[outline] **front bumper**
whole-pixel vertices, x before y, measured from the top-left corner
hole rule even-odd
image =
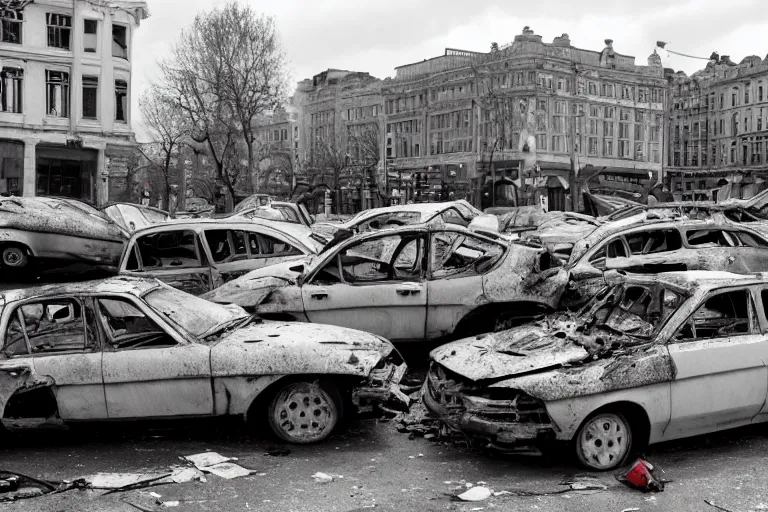
[[[546,422],[538,421],[510,421],[506,419],[516,414],[509,412],[489,409],[485,411],[468,410],[465,406],[460,392],[454,394],[443,402],[437,397],[435,376],[430,372],[421,390],[421,399],[426,408],[443,423],[472,437],[477,437],[485,439],[493,443],[508,444],[530,445],[542,441],[555,439],[556,431],[555,426],[545,417]]]
[[[411,399],[400,390],[399,384],[407,370],[407,365],[403,362],[399,364],[392,362],[386,362],[372,371],[366,381],[352,390],[353,403],[359,407],[376,404],[399,410],[408,411]]]

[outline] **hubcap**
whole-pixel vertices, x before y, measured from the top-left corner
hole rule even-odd
[[[336,409],[330,396],[317,383],[296,383],[285,388],[276,396],[273,412],[275,423],[283,432],[292,438],[306,442],[324,437],[329,429],[334,427],[336,416]]]
[[[24,254],[21,249],[14,247],[12,248],[8,248],[3,251],[3,263],[8,266],[14,267],[19,266],[23,264],[25,258]]]
[[[609,469],[619,463],[624,457],[628,448],[629,439],[625,424],[616,416],[612,414],[596,416],[586,425],[580,436],[582,454],[589,465],[598,469]]]

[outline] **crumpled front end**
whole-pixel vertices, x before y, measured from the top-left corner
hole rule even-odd
[[[407,370],[407,366],[402,357],[394,348],[388,356],[384,357],[370,373],[367,379],[352,390],[353,403],[359,408],[378,405],[397,410],[408,411],[411,399],[400,390],[399,384]]]
[[[520,390],[485,388],[454,373],[433,361],[421,392],[422,401],[427,409],[440,420],[450,427],[473,437],[481,438],[493,444],[506,445],[531,445],[540,442],[554,439],[557,428],[549,416],[543,402],[530,396]]]

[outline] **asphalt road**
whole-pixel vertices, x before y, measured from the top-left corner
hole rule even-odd
[[[237,459],[237,463],[257,471],[255,475],[227,480],[209,474],[207,481],[159,486],[150,489],[100,496],[104,491],[70,491],[0,506],[0,510],[25,511],[116,511],[157,510],[222,511],[260,510],[271,511],[357,511],[361,510],[434,511],[510,510],[515,511],[717,511],[703,500],[708,500],[732,512],[768,510],[768,436],[763,425],[658,446],[647,452],[647,458],[665,471],[662,476],[670,481],[663,493],[645,494],[616,482],[613,473],[594,473],[607,487],[606,491],[566,492],[560,482],[584,472],[566,459],[469,451],[465,448],[432,442],[397,432],[395,423],[358,419],[326,443],[313,446],[289,446],[290,454],[270,457],[264,453],[277,445],[261,435],[252,435],[236,422],[187,422],[174,428],[101,426],[81,432],[37,430],[4,436],[0,454],[0,467],[53,480],[70,479],[97,472],[160,472],[180,463],[179,457],[209,450]],[[506,495],[475,503],[452,502],[449,496],[468,483],[484,482],[496,492],[505,490],[541,493],[561,490],[561,494],[525,497]],[[318,471],[338,476],[331,483],[316,483],[311,476]],[[180,501],[176,509],[157,504],[150,491],[160,495],[160,501]]]

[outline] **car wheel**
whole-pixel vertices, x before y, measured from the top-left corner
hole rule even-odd
[[[624,463],[632,451],[632,431],[625,417],[621,413],[607,412],[598,412],[586,420],[582,425],[576,435],[575,442],[576,455],[581,464],[591,469],[603,471],[613,469]]]
[[[343,408],[341,397],[336,387],[330,383],[319,381],[294,381],[283,386],[276,391],[268,407],[268,418],[271,429],[280,438],[291,443],[306,444],[318,442],[327,438],[341,420]]]
[[[24,247],[16,245],[9,245],[2,248],[2,264],[7,267],[12,268],[21,268],[26,267],[29,262],[29,259],[25,250]]]

